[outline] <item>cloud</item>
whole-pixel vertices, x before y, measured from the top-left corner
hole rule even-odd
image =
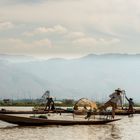
[[[5,5],[14,5],[17,4],[15,5],[24,4],[36,4],[44,2],[46,0],[13,0],[11,1],[7,0],[3,0],[5,1],[0,1],[0,4]]]
[[[100,38],[97,40],[101,43],[109,45],[110,44],[115,44],[120,42],[121,40],[118,38]]]
[[[75,53],[86,52],[91,53],[95,51],[99,53],[108,52],[113,52],[115,51],[123,53],[129,52],[133,51],[134,52],[140,51],[139,47],[140,41],[139,42],[140,30],[140,20],[139,16],[140,10],[140,2],[137,0],[108,0],[106,1],[98,0],[38,0],[32,1],[34,0],[15,0],[11,1],[5,0],[6,4],[1,5],[2,2],[0,2],[0,15],[2,21],[10,21],[12,22],[0,24],[0,30],[12,28],[12,23],[14,23],[13,27],[14,26],[20,24],[14,31],[8,30],[3,34],[0,31],[0,38],[8,39],[9,37],[13,38],[18,36],[24,42],[16,41],[23,46],[33,46],[42,46],[42,49],[40,49],[40,53],[45,52],[43,49],[43,44],[48,44],[49,47],[44,47],[48,51],[47,54],[51,50],[56,54],[60,52],[65,53],[70,52],[71,54]],[[8,40],[9,44],[5,44],[5,52],[6,48],[10,48],[11,44]],[[4,46],[1,42],[0,41],[0,46]]]
[[[56,25],[53,27],[39,27],[35,29],[32,31],[28,32],[24,32],[23,35],[28,36],[32,36],[40,34],[48,33],[52,33],[63,34],[67,32],[67,29],[64,27],[60,25]]]
[[[81,32],[71,32],[67,34],[66,38],[73,39],[84,37],[85,37],[85,33]]]
[[[50,48],[52,47],[52,42],[48,39],[41,39],[43,40],[34,41],[33,45],[39,47],[44,47],[42,46],[46,47],[46,46]]]
[[[87,3],[87,0],[74,1],[68,0],[64,1],[60,0],[53,0],[45,1],[41,0],[44,2],[37,5],[23,5],[23,4],[16,6],[18,5],[12,6],[1,6],[0,10],[2,14],[3,17],[7,17],[15,21],[20,21],[29,23],[47,23],[52,24],[57,23],[69,26],[73,28],[84,28],[87,26],[91,26],[97,30],[104,32],[112,33],[117,32],[117,28],[125,27],[129,28],[133,28],[135,30],[136,27],[139,27],[137,23],[140,23],[139,16],[140,8],[140,2],[135,0],[134,1],[118,0],[113,0],[115,1],[109,0],[105,2],[101,0],[89,0]],[[26,1],[20,0],[19,2],[24,3],[28,3],[27,0]],[[33,0],[28,0],[33,3],[34,3]],[[14,1],[18,3],[18,1],[18,0]],[[6,12],[9,11],[10,9],[10,12]]]
[[[8,40],[7,38],[7,43],[8,41],[11,45],[11,48],[14,43],[15,46],[19,46],[19,48],[21,44],[25,44],[23,42],[23,40],[15,38],[9,38]],[[4,39],[3,41],[5,41]]]
[[[11,20],[17,22],[31,23],[31,25],[36,24],[42,24],[47,23],[50,25],[61,24],[68,27],[75,28],[82,30],[84,30],[88,28],[90,30],[89,28],[94,29],[99,32],[102,33],[119,36],[125,36],[129,35],[124,28],[128,30],[134,30],[135,32],[140,31],[139,25],[140,23],[139,15],[140,11],[140,2],[135,0],[134,1],[118,0],[109,0],[105,2],[101,0],[89,0],[88,2],[85,0],[80,0],[75,1],[67,0],[66,1],[62,0],[51,0],[45,1],[41,0],[39,4],[35,5],[28,5],[20,4],[22,5],[5,6],[1,6],[0,9],[0,13],[1,11],[3,17],[6,17]],[[26,1],[20,0],[21,3],[29,3]],[[42,27],[44,31],[46,27]],[[35,3],[31,0],[28,0],[33,3]],[[18,0],[14,1],[18,3]],[[6,12],[9,11],[11,12]]]
[[[106,45],[110,45],[115,44],[120,42],[121,41],[117,38],[96,38],[90,37],[86,36],[88,37],[84,37],[73,40],[73,43],[79,46],[80,44],[80,46],[84,46],[87,47],[87,46],[91,47],[95,47],[96,45],[96,47],[100,45],[104,45],[102,46]]]
[[[98,46],[99,45],[107,45],[116,44],[120,42],[120,39],[119,38],[111,37],[112,36],[106,37],[99,37],[101,36],[97,37],[98,36],[94,37],[90,34],[91,35],[89,35],[83,32],[70,32],[68,29],[67,36],[66,34],[65,39],[68,39],[72,41],[72,43],[78,46],[84,47],[85,45],[85,47],[88,46],[92,47],[96,45]]]
[[[42,54],[47,53],[55,54],[59,53],[63,54],[74,53],[78,53],[80,49],[81,51],[82,49],[82,53],[93,51],[97,50],[98,53],[99,48],[100,46],[100,52],[102,49],[102,51],[106,49],[107,45],[109,48],[110,46],[115,44],[115,45],[121,42],[119,38],[109,37],[96,37],[91,34],[90,34],[83,32],[77,31],[73,31],[69,28],[65,28],[65,27],[58,25],[54,25],[56,26],[44,27],[40,27],[36,28],[30,32],[26,32],[26,35],[24,32],[24,35],[29,36],[31,36],[31,40],[29,37],[27,42],[27,38],[21,38],[23,37],[22,35],[20,39],[18,38],[12,38],[5,40],[2,41],[5,43],[0,42],[1,46],[6,46],[5,49],[6,50],[11,52],[11,48],[17,52],[35,53]],[[53,34],[48,38],[44,37],[47,35],[44,33],[51,34]],[[55,35],[58,34],[58,36]],[[43,37],[42,35],[43,33]]]
[[[5,30],[10,29],[14,27],[14,24],[10,22],[6,21],[2,21],[4,22],[0,22],[0,30]]]
[[[52,47],[52,42],[48,39],[47,38],[39,40],[35,40],[31,42],[28,42],[21,39],[15,38],[11,38],[7,39],[4,39],[0,40],[0,46],[1,44],[0,51],[3,53],[19,53],[21,54],[28,53],[30,54],[36,52],[36,53],[39,52],[43,52],[47,49]]]
[[[77,45],[81,45],[86,47],[87,46],[92,46],[96,44],[97,44],[97,40],[93,38],[89,37],[85,37],[87,38],[80,38],[73,41],[73,43],[75,43]]]

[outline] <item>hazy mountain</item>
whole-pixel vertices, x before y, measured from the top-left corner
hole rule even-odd
[[[35,60],[35,58],[31,56],[20,55],[16,55],[4,54],[0,54],[0,60],[2,60],[12,62],[22,62],[31,61]]]
[[[140,74],[139,70],[140,68],[140,54],[135,55],[121,54],[108,54],[100,55],[90,54],[90,55],[77,59],[65,60],[67,59],[57,59],[41,60],[26,58],[30,61],[22,61],[22,59],[16,63],[12,63],[14,62],[7,59],[0,58],[0,75],[1,79],[0,88],[0,97],[3,98],[30,98],[28,97],[36,98],[41,96],[46,90],[50,90],[52,95],[59,98],[78,98],[85,97],[92,98],[98,100],[103,100],[107,99],[109,94],[119,87],[125,89],[128,96],[132,97],[136,100],[140,101],[139,93],[140,89],[139,82],[140,84],[140,78],[139,80]]]

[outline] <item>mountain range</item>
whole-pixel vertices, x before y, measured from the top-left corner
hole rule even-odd
[[[15,99],[28,98],[40,98],[46,90],[50,90],[51,96],[58,98],[67,98],[76,99],[84,97],[89,98],[95,100],[103,101],[108,99],[109,94],[111,94],[117,88],[121,88],[125,90],[128,97],[132,97],[135,101],[140,101],[140,97],[139,93],[140,89],[139,82],[140,84],[140,54],[133,55],[125,54],[100,54],[102,55],[90,54],[80,58],[67,60],[67,59],[56,58],[50,59],[38,59],[33,57],[27,56],[10,55],[6,54],[0,54],[0,99],[9,98]]]

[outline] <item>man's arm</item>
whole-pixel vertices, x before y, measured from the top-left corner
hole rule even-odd
[[[123,106],[122,97],[120,96],[119,97],[120,102],[122,108]]]
[[[125,97],[129,103],[129,100],[127,96],[125,94]]]
[[[110,93],[109,97],[112,98],[114,97],[116,93],[115,92],[111,94]]]

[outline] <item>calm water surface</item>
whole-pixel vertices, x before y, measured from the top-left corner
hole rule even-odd
[[[33,127],[21,127],[7,123],[0,121],[0,140],[140,140],[140,115],[134,115],[134,117],[121,116],[117,116],[122,118],[122,120],[105,125],[100,125],[96,126],[92,125],[87,126],[83,125],[81,126],[77,125],[73,126],[53,126]],[[70,116],[65,115],[64,117],[73,117],[69,115]],[[21,109],[27,109],[25,108],[18,108],[18,110]]]

